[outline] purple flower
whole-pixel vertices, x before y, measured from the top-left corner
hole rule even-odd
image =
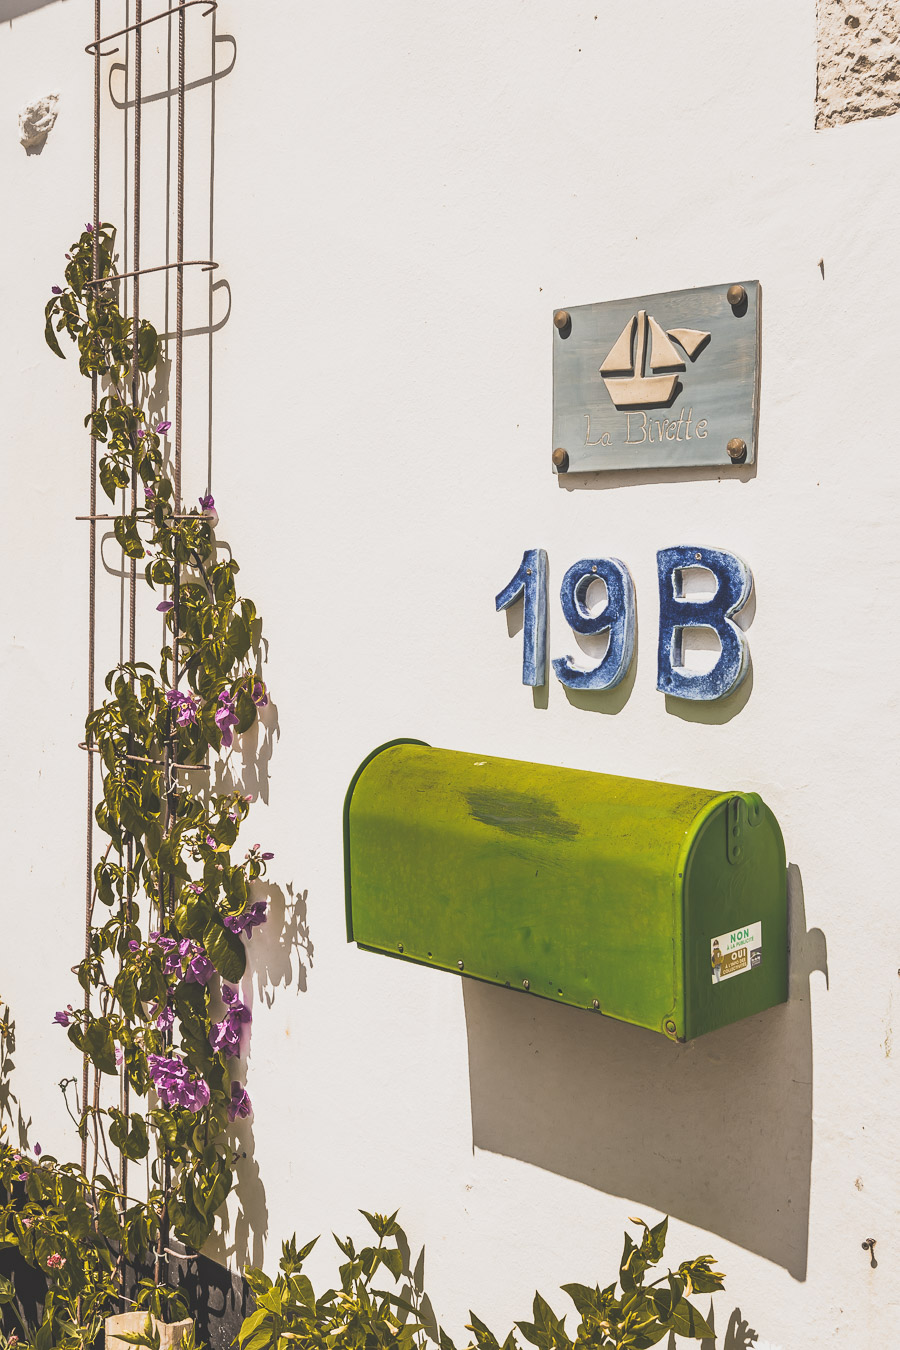
[[[68,1012],[64,1010],[55,1012],[53,1020],[54,1023],[63,1027],[68,1027],[70,1024],[70,1017]]]
[[[223,920],[225,926],[235,933],[247,932],[248,938],[252,938],[252,930],[266,922],[267,918],[267,905],[265,901],[259,901],[251,905],[240,914],[236,915],[226,915]]]
[[[62,288],[56,286],[52,286],[51,290],[54,295],[62,295]]]
[[[209,1087],[203,1078],[195,1075],[184,1061],[176,1056],[163,1056],[150,1054],[148,1058],[149,1073],[161,1103],[166,1108],[183,1107],[195,1113],[208,1104],[210,1096]]]
[[[34,1153],[36,1157],[40,1157],[42,1152],[42,1148],[40,1144],[36,1142],[34,1146]]]
[[[215,974],[215,969],[205,952],[199,947],[196,954],[192,956],[185,973],[186,982],[204,985],[208,984]]]
[[[155,488],[151,485],[145,485],[144,489],[145,497],[145,502],[149,503],[155,499]]]
[[[222,996],[227,1005],[225,1016],[221,1022],[213,1025],[209,1034],[210,1043],[215,1051],[224,1052],[229,1058],[239,1055],[243,1027],[251,1022],[252,1016],[248,1007],[241,1002],[235,989],[223,984]]]
[[[117,1045],[114,1052],[114,1056],[117,1067],[121,1067],[124,1062],[124,1053],[121,1047]]]
[[[172,1027],[174,1020],[174,1008],[167,1002],[161,1009],[158,1003],[153,1005],[150,1011],[152,1016],[156,1016],[156,1026],[158,1030],[165,1031]]]
[[[140,950],[140,943],[136,940],[130,940],[128,944],[128,951],[135,952]]]
[[[170,600],[164,600],[156,607],[158,612],[166,613],[174,608],[174,602]]]
[[[202,894],[204,888],[201,884],[197,883],[189,883],[188,888],[191,891],[195,894]]]
[[[231,1088],[231,1099],[228,1105],[228,1119],[233,1122],[237,1117],[245,1118],[250,1115],[252,1108],[249,1096],[245,1088],[236,1081],[232,1081]]]
[[[251,696],[254,703],[259,708],[267,706],[269,700],[265,685],[257,679],[252,686]]]
[[[233,735],[232,728],[238,724],[239,719],[236,713],[232,696],[224,689],[220,694],[218,700],[218,706],[214,716],[215,722],[221,733],[221,743],[223,748],[230,748],[233,743]]]
[[[88,222],[85,225],[86,232],[93,233],[94,227],[92,223]]]
[[[59,1252],[52,1252],[47,1256],[46,1261],[47,1266],[52,1269],[58,1269],[66,1265],[65,1259]]]
[[[273,852],[264,852],[261,856],[262,860],[266,861],[271,860],[275,857]]]
[[[166,692],[166,697],[169,708],[175,712],[177,726],[184,727],[197,723],[197,714],[199,706],[196,700],[193,696],[175,689],[171,689]]]
[[[203,495],[199,499],[199,504],[204,512],[214,511],[215,505],[214,497],[208,493]]]
[[[18,1174],[20,1181],[28,1181],[28,1172],[22,1172]]]
[[[138,438],[142,438],[145,434],[145,430],[143,428],[139,428],[137,431]]]
[[[155,429],[157,435],[163,435],[168,432],[172,424],[170,420],[162,420],[157,425]]]

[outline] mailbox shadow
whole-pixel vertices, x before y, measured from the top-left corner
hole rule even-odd
[[[826,937],[818,928],[807,931],[800,869],[788,867],[790,974],[788,1003],[680,1046],[657,1034],[590,1013],[473,981],[464,981],[474,1146],[531,1163],[636,1204],[644,1204],[718,1235],[785,1268],[798,1281],[806,1277],[812,1136],[812,1039],[809,980],[816,969],[828,978]]]
[[[0,0],[0,23],[10,22],[26,14],[55,2],[57,0]]]

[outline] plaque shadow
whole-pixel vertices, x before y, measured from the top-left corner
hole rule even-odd
[[[673,484],[700,481],[733,481],[745,483],[757,478],[758,449],[754,464],[742,465],[673,466],[654,468],[634,469],[577,471],[557,474],[557,485],[560,490],[571,491],[600,491],[633,486],[656,484]]]
[[[604,1017],[474,981],[464,980],[474,1146],[543,1168],[627,1201],[629,1206],[643,1204],[718,1235],[785,1268],[798,1281],[806,1278],[812,1141],[812,1039],[809,979],[816,969],[828,978],[826,939],[820,929],[807,930],[800,869],[788,867],[790,1001],[681,1046],[657,1034]]]

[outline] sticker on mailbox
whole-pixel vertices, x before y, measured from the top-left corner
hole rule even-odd
[[[762,949],[761,921],[712,939],[711,950],[712,982],[718,984],[725,980],[744,973],[761,965]]]

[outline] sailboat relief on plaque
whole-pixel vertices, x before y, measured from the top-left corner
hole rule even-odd
[[[760,283],[753,281],[559,309],[554,314],[553,464],[558,473],[628,468],[742,466],[755,463],[759,385]]]

